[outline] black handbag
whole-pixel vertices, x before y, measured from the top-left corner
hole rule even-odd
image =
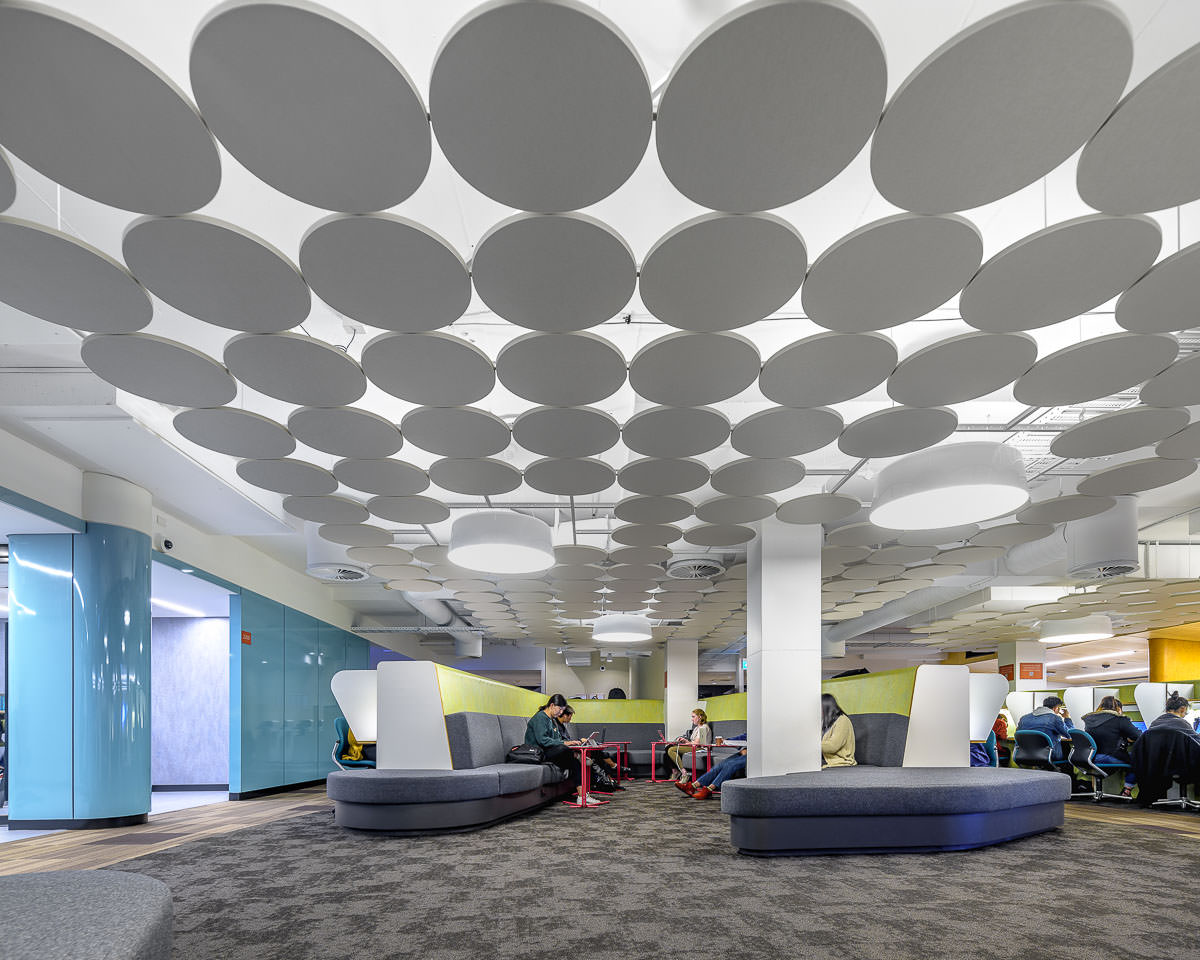
[[[519,744],[510,748],[505,759],[510,762],[529,764],[542,764],[545,759],[543,750],[540,746],[525,744]]]

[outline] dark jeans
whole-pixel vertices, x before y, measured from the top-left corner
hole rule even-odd
[[[578,787],[581,783],[580,763],[577,754],[568,747],[564,746],[556,746],[543,749],[545,761],[555,764],[567,774],[567,779],[571,786]]]
[[[1130,758],[1098,753],[1093,757],[1093,762],[1099,764],[1131,764]],[[1125,773],[1124,782],[1125,786],[1132,787],[1136,782],[1136,778],[1131,769]]]

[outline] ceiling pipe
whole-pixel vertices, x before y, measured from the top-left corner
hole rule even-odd
[[[850,640],[861,635],[910,617],[966,599],[965,607],[980,602],[987,598],[987,590],[981,590],[978,582],[967,585],[937,585],[917,590],[904,597],[887,603],[875,610],[869,611],[854,619],[838,622],[822,630],[823,646]]]
[[[439,627],[444,627],[459,621],[457,614],[443,601],[435,598],[426,597],[405,591],[400,592],[406,602],[435,625]]]

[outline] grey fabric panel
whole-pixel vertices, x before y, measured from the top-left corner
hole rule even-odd
[[[169,960],[172,946],[173,912],[171,893],[166,885],[147,876],[116,871],[98,870],[37,873],[0,877],[0,953],[8,960],[75,960],[82,957],[102,957],[114,960]]]
[[[532,769],[539,769],[541,772],[541,783],[544,785],[554,785],[562,783],[567,779],[567,775],[562,769],[551,763],[544,763],[536,766],[528,765]]]
[[[1064,801],[1070,798],[1071,780],[1061,774],[1005,768],[933,768],[843,767],[819,771],[749,779],[727,783],[722,790],[722,812],[750,817],[951,814],[1000,810],[1029,805]]]
[[[897,767],[902,766],[908,728],[908,718],[902,715],[890,713],[849,714],[855,733],[855,760],[860,765]]]
[[[391,835],[412,835],[463,832],[477,830],[555,801],[567,795],[563,789],[539,787],[522,793],[483,799],[436,803],[383,804],[363,804],[340,802],[335,807],[334,822],[339,826],[357,830],[376,831]]]
[[[663,727],[659,724],[643,723],[607,723],[605,727],[606,741],[629,741],[631,749],[649,749],[649,744],[657,738],[657,731]]]
[[[723,720],[721,721],[714,721],[709,725],[713,728],[714,737],[731,738],[729,737],[744,735],[747,731],[747,722],[744,720]]]
[[[525,734],[529,718],[500,715],[499,720],[501,735],[501,741],[505,751],[512,746],[524,743]]]
[[[458,769],[468,769],[503,763],[507,749],[503,741],[499,719],[496,715],[476,712],[460,712],[445,716],[445,721],[453,768]]]
[[[510,794],[538,788],[543,784],[542,766],[534,764],[500,763],[484,769],[494,770],[498,777],[500,794]]]
[[[499,795],[499,779],[494,769],[434,770],[360,770],[334,771],[327,776],[327,793],[330,799],[364,803],[396,803],[452,801],[487,798]]]

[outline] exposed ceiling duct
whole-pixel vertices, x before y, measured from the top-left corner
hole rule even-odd
[[[349,560],[346,546],[330,542],[320,537],[317,532],[319,526],[312,522],[305,522],[306,563],[305,572],[316,579],[332,583],[353,583],[365,581],[370,577],[364,565]]]
[[[1121,496],[1113,508],[1099,515],[1066,524],[1065,533],[1067,572],[1072,577],[1087,580],[1101,579],[1127,575],[1138,569],[1137,498],[1132,496]]]
[[[875,610],[867,612],[851,620],[845,620],[823,629],[822,636],[823,646],[849,640],[875,630],[930,610],[936,607],[942,608],[957,604],[956,610],[987,600],[988,592],[976,583],[967,585],[937,585],[916,590],[904,597],[887,603]]]

